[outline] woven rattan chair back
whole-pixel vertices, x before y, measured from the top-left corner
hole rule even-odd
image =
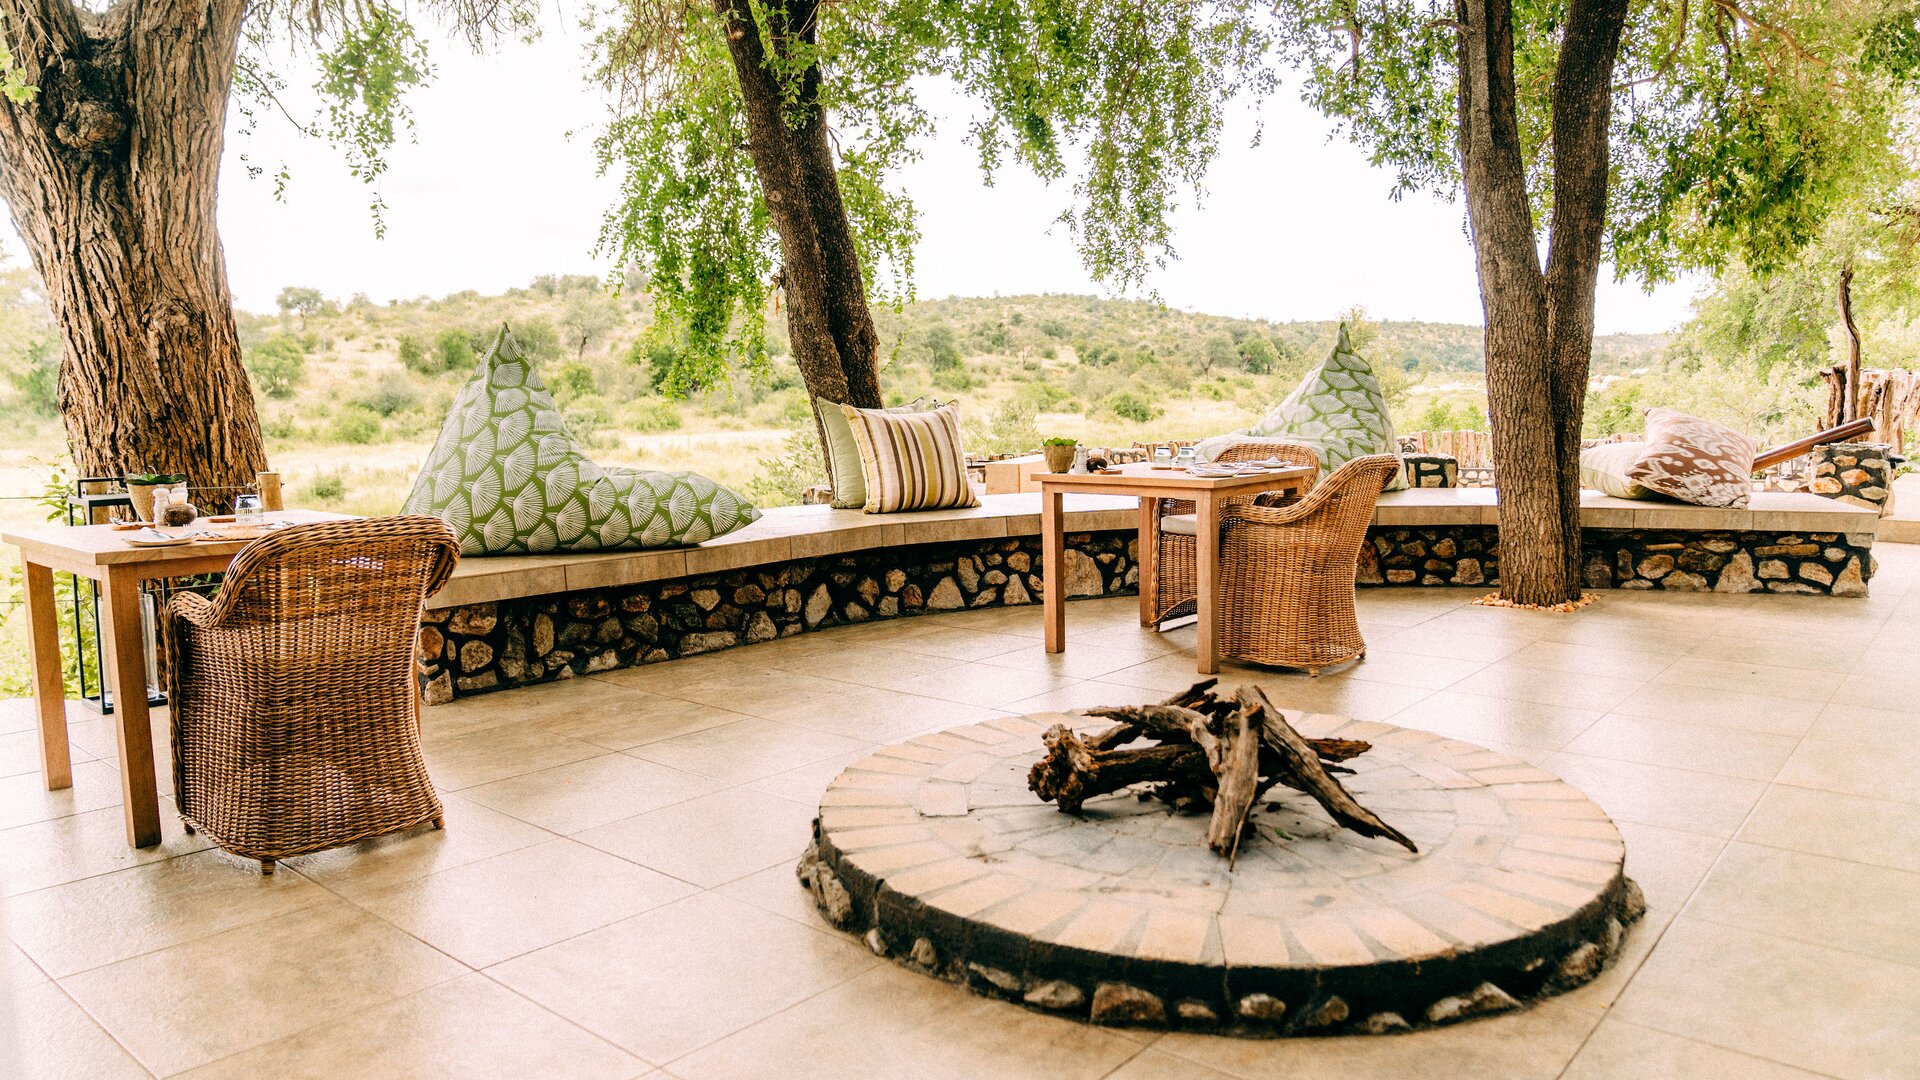
[[[1221,651],[1230,657],[1267,665],[1303,668],[1316,675],[1325,667],[1364,658],[1365,646],[1355,612],[1355,578],[1358,557],[1379,496],[1399,465],[1395,455],[1372,455],[1344,463],[1303,500],[1284,507],[1242,505],[1225,514],[1221,548],[1222,616]]]
[[[1156,545],[1157,566],[1154,584],[1154,624],[1192,614],[1196,611],[1195,596],[1197,587],[1196,544],[1194,537],[1181,533],[1168,533],[1163,530]],[[1319,457],[1312,447],[1296,443],[1250,442],[1231,444],[1212,460],[1230,462],[1276,459],[1291,464],[1319,467]],[[1161,500],[1161,516],[1194,513],[1194,504],[1187,500]],[[1252,496],[1230,500],[1228,506],[1252,501]]]
[[[415,649],[423,601],[444,584],[458,560],[458,541],[446,523],[430,516],[396,516],[307,524],[276,532],[241,551],[212,600],[192,594],[177,595],[168,608],[170,710],[176,799],[184,822],[230,852],[260,860],[267,874],[278,860],[440,820],[443,813],[420,754]]]

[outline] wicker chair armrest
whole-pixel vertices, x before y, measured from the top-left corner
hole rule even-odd
[[[168,605],[169,614],[202,629],[210,629],[218,624],[220,615],[224,613],[216,608],[214,603],[198,593],[182,592],[173,596]]]
[[[1225,516],[1226,520],[1241,520],[1251,523],[1277,526],[1294,524],[1318,512],[1332,500],[1359,494],[1371,499],[1378,496],[1378,488],[1363,493],[1355,490],[1357,485],[1382,485],[1391,474],[1390,457],[1383,455],[1350,460],[1325,481],[1317,485],[1300,501],[1281,506],[1258,505],[1259,500],[1233,505]]]

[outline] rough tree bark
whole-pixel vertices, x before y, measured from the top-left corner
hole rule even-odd
[[[1546,267],[1541,267],[1516,108],[1511,0],[1460,0],[1459,98],[1461,160],[1485,318],[1488,394],[1500,502],[1501,596],[1515,602],[1551,606],[1581,596],[1578,451],[1594,324],[1594,303],[1606,215],[1612,78],[1629,0],[1572,0],[1567,12],[1552,93],[1553,218]]]
[[[63,0],[0,0],[4,35],[26,80],[40,89],[28,105],[0,104],[0,189],[42,278],[64,343],[59,396],[70,452],[84,474],[119,475],[135,471],[184,472],[195,487],[218,488],[249,484],[266,463],[255,406],[241,358],[214,210],[227,104],[244,5],[240,0],[154,0],[95,13]],[[223,506],[231,492],[198,495],[203,506]]]
[[[817,64],[807,65],[796,87],[784,84],[783,77],[769,66],[769,47],[777,60],[814,45],[820,0],[792,0],[768,3],[769,31],[764,38],[747,0],[712,0],[723,17],[749,129],[749,150],[781,245],[782,275],[792,353],[811,396],[873,409],[883,405],[878,380],[879,341],[867,299],[857,250],[839,185],[825,113],[820,106],[821,73]]]

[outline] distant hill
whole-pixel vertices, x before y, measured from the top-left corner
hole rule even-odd
[[[1210,347],[1215,365],[1227,360],[1227,350],[1242,354],[1248,337],[1263,337],[1273,345],[1278,367],[1290,366],[1287,361],[1315,360],[1332,345],[1338,320],[1276,322],[1187,312],[1144,301],[1064,294],[919,300],[898,312],[883,308],[876,315],[884,342],[911,344],[941,324],[956,334],[962,353],[1039,357],[1068,346],[1084,358],[1089,349],[1121,358],[1151,356],[1164,361],[1182,361],[1205,370]],[[1483,330],[1477,325],[1410,321],[1368,322],[1372,337],[1364,351],[1376,366],[1392,365],[1409,372],[1484,372]],[[1657,365],[1665,355],[1667,334],[1613,334],[1595,338],[1595,374]]]

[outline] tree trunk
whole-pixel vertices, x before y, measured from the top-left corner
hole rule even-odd
[[[244,5],[236,0],[164,0],[94,13],[60,0],[4,0],[4,33],[27,81],[40,88],[28,105],[0,104],[0,187],[43,281],[65,345],[59,397],[71,454],[83,475],[114,475],[146,471],[185,472],[202,508],[221,508],[266,465],[255,405],[240,353],[214,211],[225,116]]]
[[[782,274],[792,354],[811,396],[873,409],[883,405],[878,382],[879,341],[868,304],[856,246],[838,182],[825,113],[820,104],[821,71],[810,63],[793,87],[768,65],[769,38],[773,55],[786,62],[814,45],[819,0],[773,0],[766,5],[770,25],[764,38],[748,0],[712,0],[723,17],[749,129],[749,150],[782,248]]]
[[[1581,595],[1578,453],[1593,328],[1593,306],[1605,219],[1611,79],[1627,0],[1574,0],[1569,11],[1553,92],[1555,213],[1547,268],[1541,269],[1516,109],[1510,0],[1460,0],[1460,153],[1484,312],[1489,406],[1500,508],[1500,580],[1503,599],[1546,606],[1577,599]]]
[[[1838,311],[1848,340],[1848,352],[1842,380],[1842,401],[1838,422],[1843,423],[1856,419],[1859,409],[1862,359],[1861,352],[1861,338],[1854,318],[1851,297],[1851,284],[1854,274],[1854,268],[1849,264],[1841,271],[1837,292]]]

